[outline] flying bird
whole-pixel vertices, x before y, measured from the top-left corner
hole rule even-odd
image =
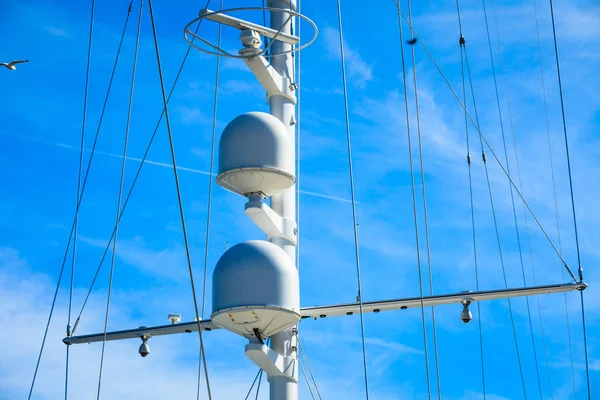
[[[21,63],[25,63],[29,61],[30,60],[17,60],[7,63],[0,63],[0,66],[3,66],[11,70],[16,70],[16,65]]]

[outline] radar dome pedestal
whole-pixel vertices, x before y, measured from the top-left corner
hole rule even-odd
[[[225,252],[219,260],[213,273],[213,311],[211,318],[216,325],[245,337],[254,336],[255,328],[265,338],[297,324],[300,319],[298,271],[286,252],[276,245],[267,241],[253,240],[235,245]]]
[[[249,112],[241,115],[232,120],[225,128],[220,139],[219,148],[219,173],[216,179],[218,184],[224,188],[235,193],[246,196],[258,194],[268,197],[289,188],[295,183],[294,168],[294,147],[290,145],[289,133],[285,125],[277,118],[269,114],[261,112]]]

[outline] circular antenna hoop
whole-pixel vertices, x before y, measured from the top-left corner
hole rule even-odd
[[[260,55],[269,58],[285,54],[294,53],[299,51],[311,45],[316,39],[318,35],[318,28],[315,22],[306,16],[295,11],[288,9],[269,7],[240,7],[208,12],[206,8],[199,12],[199,16],[187,24],[184,29],[184,38],[190,46],[202,52],[213,55],[242,59],[254,57]],[[269,46],[257,54],[243,55],[232,54],[215,45],[197,34],[190,29],[193,24],[198,23],[210,16],[240,11],[266,11],[286,13],[304,20],[310,24],[314,30],[314,35],[309,41],[303,44],[298,43],[289,50],[274,53],[266,54],[265,53]],[[193,42],[197,39],[216,51],[209,50],[198,46]],[[275,36],[272,40],[277,40],[277,37],[281,32],[283,25],[277,32]]]

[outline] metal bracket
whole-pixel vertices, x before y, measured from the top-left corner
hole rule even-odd
[[[283,238],[293,245],[297,245],[297,225],[295,221],[289,219],[283,218],[266,204],[261,196],[251,196],[248,203],[245,206],[245,213],[267,236],[267,240],[270,241],[274,238],[278,237]]]
[[[267,102],[269,103],[272,96],[282,96],[288,99],[294,104],[296,103],[296,97],[295,97],[292,83],[290,79],[281,75],[274,69],[266,58],[262,55],[257,55],[253,57],[245,57],[244,61],[263,87],[267,92]],[[248,51],[246,47],[239,52]]]
[[[267,373],[268,379],[275,376],[284,377],[296,383],[298,382],[298,378],[297,359],[293,357],[289,357],[283,356],[268,347],[264,344],[256,343],[250,343],[245,346],[245,352],[246,356]]]

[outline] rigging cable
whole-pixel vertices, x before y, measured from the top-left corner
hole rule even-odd
[[[168,102],[164,84],[158,42],[152,5],[152,0],[148,0],[156,57],[162,97],[163,101],[165,118],[170,148],[175,183],[184,242],[191,287],[197,325],[200,342],[201,353],[204,355],[204,363],[206,380],[207,386],[208,398],[212,400],[208,371],[206,367],[205,354],[199,315],[199,310],[194,283],[193,270],[185,220],[183,207],[183,203],[180,189],[179,180],[176,164],[175,152],[168,110]]]
[[[533,0],[535,16],[539,60],[540,64],[541,80],[542,90],[544,101],[545,120],[548,145],[550,166],[553,192],[553,197],[555,209],[556,225],[557,229],[559,250],[562,252],[562,247],[560,226],[556,190],[553,155],[551,141],[547,100],[543,61],[542,55],[538,16],[537,0]],[[576,397],[576,387],[571,335],[568,308],[567,297],[566,293],[563,293],[565,308],[565,313],[567,325],[567,332],[569,348],[574,399]],[[564,270],[561,270],[561,277],[564,282]]]
[[[473,125],[477,132],[481,140],[489,150],[498,165],[514,189],[526,206],[529,212],[545,237],[562,263],[564,268],[576,283],[577,279],[559,251],[551,239],[538,218],[521,193],[501,162],[490,143],[484,135],[479,126],[468,111],[460,99],[460,98],[439,66],[415,29],[410,25],[413,32],[414,36],[421,45],[442,78],[455,98],[462,110],[466,113],[469,120]],[[402,10],[399,10],[402,17],[408,23],[408,18]]]
[[[140,164],[133,179],[127,195],[124,200],[122,209],[119,218],[119,222],[122,217],[144,165],[161,123],[164,115],[164,108],[163,108],[145,150],[144,154],[140,160]],[[112,233],[109,238],[98,266],[76,320],[71,333],[74,334],[90,296],[98,276],[115,234],[115,229],[114,227]],[[168,95],[167,100],[167,105],[171,97],[178,82],[192,47],[189,45],[183,58]],[[200,26],[200,21],[195,29],[195,33],[197,32]]]
[[[410,127],[410,120],[408,104],[407,84],[404,51],[404,43],[402,25],[400,15],[402,12],[400,6],[400,2],[395,0],[398,14],[399,35],[403,83],[403,87],[405,102],[405,110],[407,133],[407,139],[409,154],[409,161],[411,180],[411,186],[415,232],[416,247],[417,265],[419,284],[421,311],[421,319],[423,331],[423,339],[425,362],[425,368],[428,398],[431,399],[431,386],[429,368],[429,362],[427,342],[427,333],[425,319],[423,292],[423,280],[422,276],[420,252],[418,228],[417,209],[414,172],[412,153],[412,145]]]
[[[556,65],[557,69],[557,76],[561,109],[562,122],[564,135],[567,165],[569,181],[570,194],[573,218],[577,256],[579,280],[583,282],[583,270],[581,264],[580,250],[577,223],[573,186],[568,140],[567,128],[564,103],[558,48],[555,22],[553,1],[549,0],[551,15],[552,26]],[[582,318],[583,339],[585,360],[586,378],[588,399],[591,399],[591,394],[589,370],[589,364],[587,344],[587,336],[585,318],[584,298],[583,291],[580,291]]]
[[[259,370],[256,375],[246,396],[244,400],[248,400],[253,389],[256,383],[262,376],[263,371],[260,367]]]
[[[140,7],[132,70],[131,85],[129,96],[128,110],[123,149],[123,154],[121,166],[121,171],[115,219],[115,233],[111,258],[111,265],[109,275],[109,282],[108,286],[102,346],[99,371],[97,393],[97,399],[100,399],[102,377],[105,349],[109,312],[115,263],[117,247],[117,243],[119,220],[125,175],[126,162],[127,158],[127,152],[130,128],[136,72],[143,11],[143,0],[140,0]],[[133,0],[130,3],[128,13],[131,13]]]
[[[299,345],[300,353],[304,360],[306,364],[307,368],[308,371],[316,391],[319,400],[322,400],[322,398],[315,379],[307,357],[300,340],[298,334],[296,337]]]
[[[471,211],[471,217],[473,244],[473,248],[475,275],[476,290],[479,291],[479,273],[477,253],[475,219],[473,194],[472,171],[470,149],[468,117],[465,112],[465,132],[467,152],[467,158],[469,185],[469,191]],[[467,98],[465,80],[465,69],[464,60],[466,56],[466,41],[463,35],[461,18],[460,13],[459,0],[456,0],[457,12],[460,38],[459,42],[461,57],[461,72],[463,95],[463,101],[466,108],[467,102]],[[482,381],[483,399],[486,400],[486,392],[485,377],[484,360],[483,341],[480,302],[476,302],[477,308],[477,313],[479,336],[479,343]],[[472,85],[470,90],[474,91]]]
[[[495,90],[501,132],[502,132],[503,143],[505,143],[504,136],[504,128],[501,110],[494,62],[487,13],[485,2],[487,0],[482,0],[483,9],[491,62],[493,79]],[[487,183],[494,223],[500,260],[505,287],[508,288],[507,276],[503,257],[499,232],[490,182],[486,163],[486,173]],[[514,340],[517,359],[524,398],[527,399],[526,387],[518,343],[515,324],[512,309],[512,303],[510,298],[507,298],[513,336]],[[506,169],[506,173],[510,180],[510,171],[508,163]],[[521,253],[520,244],[520,240],[517,235],[520,255]],[[481,142],[482,150],[484,145]],[[510,188],[512,194],[512,185]],[[477,118],[478,124],[476,125],[480,126]],[[516,213],[515,218],[516,221]]]
[[[516,139],[508,87],[505,69],[504,60],[497,17],[497,13],[495,0],[492,0],[493,11],[496,30],[498,48],[500,59],[500,65],[503,78],[508,114],[509,119],[517,170],[517,181],[519,185],[519,189],[523,192],[519,160],[516,143]],[[491,40],[488,29],[488,42],[490,46],[490,57],[492,61],[492,66],[494,74],[494,82],[498,112],[500,120],[501,133],[507,171],[510,175],[510,167],[505,136],[505,132],[502,120],[502,115],[495,72],[493,56],[491,50]],[[533,351],[536,375],[540,399],[541,400],[543,395],[540,376],[537,352],[535,342],[529,295],[525,297],[526,302],[528,319],[531,335],[532,347]],[[527,286],[518,221],[517,216],[516,208],[512,186],[509,185],[509,190],[517,240],[517,244],[522,275],[523,285]],[[531,263],[533,274],[535,275],[528,224],[527,215],[523,206],[526,234],[530,252]],[[487,15],[484,8],[484,13],[487,23]]]
[[[206,294],[207,288],[207,275],[209,256],[209,246],[210,236],[211,214],[213,184],[213,178],[215,151],[216,125],[217,123],[217,109],[219,89],[220,53],[217,53],[216,57],[215,78],[215,86],[213,102],[213,118],[211,140],[211,152],[209,172],[208,187],[207,212],[207,219],[205,241],[205,250],[203,276],[203,285],[201,309],[201,318],[204,319],[205,313]],[[206,363],[202,350],[199,355],[198,375],[197,386],[197,400],[200,400],[200,389],[201,373],[202,367],[207,368]],[[221,43],[222,24],[219,23],[218,30],[218,40],[217,45],[220,49]],[[224,9],[223,4],[223,0],[220,0],[220,10]],[[210,0],[208,0],[206,8],[209,6]]]
[[[544,76],[544,65],[542,57],[542,45],[540,37],[540,28],[538,18],[537,0],[533,0],[533,7],[535,14],[535,28],[537,36],[538,49],[538,53],[540,61],[540,73],[542,84],[542,94],[544,97],[544,113],[546,125],[546,136],[548,140],[548,153],[550,157],[550,175],[552,179],[552,192],[554,200],[554,211],[556,218],[556,230],[558,234],[558,247],[562,254],[562,246],[560,230],[560,223],[558,215],[558,202],[556,198],[556,181],[554,177],[554,158],[552,154],[552,142],[550,139],[550,122],[548,116],[548,102],[546,98],[546,80]],[[571,341],[571,329],[569,319],[569,311],[567,305],[567,294],[563,292],[563,297],[565,305],[565,315],[567,323],[567,335],[569,343],[569,352],[571,363],[571,376],[573,384],[573,397],[576,397],[577,390],[575,384],[575,368],[573,364],[573,347]],[[548,353],[546,349],[546,342],[544,339],[544,353],[546,356],[546,371],[548,375],[548,381],[550,384],[550,393],[554,399],[552,387],[552,382],[550,379],[550,369],[548,361]],[[561,269],[561,275],[563,282],[565,279],[565,271]],[[540,327],[543,331],[542,319],[540,309]],[[540,307],[538,299],[538,308]]]
[[[345,122],[347,141],[350,186],[354,236],[355,252],[357,279],[357,286],[360,315],[361,343],[362,341],[364,378],[366,399],[369,399],[367,363],[366,345],[364,327],[363,302],[362,296],[360,272],[360,260],[358,238],[358,229],[355,194],[353,170],[352,151],[350,130],[347,85],[345,66],[344,43],[342,25],[341,0],[337,0],[337,10],[340,46],[341,66],[343,88],[345,117]]]
[[[91,61],[91,53],[93,38],[93,25],[95,6],[95,0],[91,0],[91,5],[87,55],[85,84],[83,104],[82,129],[81,136],[78,174],[77,183],[76,209],[80,201],[81,183],[81,179],[83,164],[84,141],[85,137],[85,129],[87,117],[87,104],[89,88],[89,81]],[[71,336],[71,318],[75,268],[78,225],[78,209],[75,215],[75,220],[71,266],[69,293],[67,329],[66,330],[67,336]],[[65,400],[68,400],[68,386],[69,370],[70,346],[67,345],[66,350],[65,373]]]
[[[48,331],[53,314],[60,285],[64,271],[70,247],[74,234],[79,211],[90,170],[98,139],[104,115],[107,105],[121,50],[125,33],[129,19],[129,12],[128,10],[115,59],[110,77],[109,82],[101,112],[90,155],[84,176],[79,195],[74,217],[62,262],[54,294],[39,353],[28,397],[29,400],[32,395],[47,337]],[[77,324],[76,320],[71,335],[75,332]]]
[[[262,380],[263,374],[264,372],[261,368],[259,375],[257,389],[255,397],[255,400],[258,400],[258,397],[260,393],[260,391]]]
[[[300,368],[307,384],[309,391],[313,400],[317,400],[316,399],[309,381],[308,378],[307,374],[304,368],[302,361],[302,359],[299,359],[299,362]]]
[[[259,399],[258,398],[259,393],[260,389],[260,385],[263,374],[263,371],[260,367],[259,370],[256,375],[254,379],[244,400],[248,400],[252,391],[252,390],[257,382],[258,380],[258,385],[255,400]],[[271,338],[269,337],[266,344],[268,346],[270,346]]]
[[[421,134],[421,130],[418,95],[417,82],[417,69],[415,53],[415,46],[411,46],[414,89],[416,119],[420,166],[421,174],[421,184],[423,204],[423,216],[425,228],[425,240],[427,256],[427,261],[429,280],[430,295],[433,295],[433,283],[431,263],[431,258],[427,210],[426,189]],[[439,366],[439,360],[437,348],[437,338],[435,316],[435,309],[432,305],[431,311],[433,338],[433,344],[435,360],[436,380],[437,385],[438,399],[441,400],[441,392]],[[412,19],[411,2],[408,0],[407,4],[409,20],[412,27]],[[411,29],[410,41],[413,41]]]

